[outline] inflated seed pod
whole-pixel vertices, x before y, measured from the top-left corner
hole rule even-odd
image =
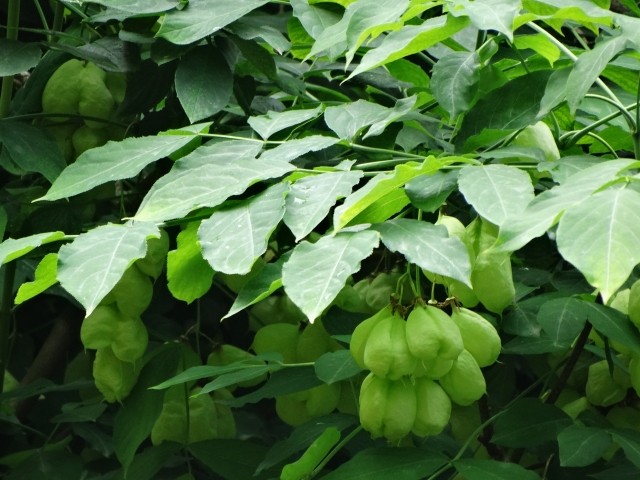
[[[405,330],[406,323],[397,313],[381,320],[372,330],[367,340],[364,352],[364,363],[367,368],[380,377],[386,377],[392,380],[397,380],[403,376],[412,374],[416,367],[418,361],[411,353],[408,346]]]
[[[410,313],[406,323],[406,337],[409,349],[412,355],[425,362],[432,362],[437,359],[448,360],[455,360],[464,348],[461,335],[458,327],[445,312],[434,306],[428,305],[426,306],[418,306]]]

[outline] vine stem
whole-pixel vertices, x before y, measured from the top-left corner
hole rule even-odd
[[[18,32],[20,11],[20,0],[9,0],[7,18],[6,38],[9,40],[17,40],[18,36]],[[0,88],[0,118],[4,118],[8,115],[13,89],[13,76],[11,75],[2,78],[2,84]]]

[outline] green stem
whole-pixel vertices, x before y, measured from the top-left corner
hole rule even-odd
[[[20,0],[9,0],[7,14],[7,29],[6,38],[9,40],[17,40],[18,36],[18,32],[20,12]],[[0,118],[5,118],[8,114],[13,92],[13,76],[11,75],[2,78],[2,84],[0,88]]]
[[[8,366],[11,325],[11,321],[13,300],[13,287],[16,269],[16,262],[12,261],[4,266],[4,272],[2,296],[0,300],[0,391],[2,393],[4,386],[4,382],[5,372]]]
[[[615,159],[619,158],[616,151],[613,148],[605,139],[598,135],[593,132],[589,132],[587,135],[593,138],[599,142],[612,154]]]
[[[64,19],[64,14],[65,6],[60,2],[56,2],[54,14],[54,18],[52,28],[53,32],[58,32],[62,30]],[[50,39],[50,42],[54,42],[58,39],[55,37],[52,39]]]
[[[561,136],[559,139],[565,148],[567,148],[573,145],[581,138],[598,127],[616,118],[622,114],[620,110],[618,110],[577,131],[568,132]],[[638,110],[638,104],[636,103],[624,107],[627,110]]]
[[[619,110],[622,115],[624,116],[627,123],[632,128],[636,123],[634,118],[626,107],[618,102],[609,98],[605,96],[594,94],[587,94],[584,98],[592,98],[600,100],[608,103],[612,105]]]
[[[634,145],[634,153],[636,159],[640,158],[640,108],[637,107],[640,103],[640,73],[638,79],[638,83],[636,99],[636,106],[635,110],[636,116],[636,129],[632,133],[632,137]]]

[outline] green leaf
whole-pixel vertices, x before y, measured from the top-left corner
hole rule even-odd
[[[261,193],[226,208],[222,208],[213,213],[210,218],[203,221],[198,230],[198,239],[202,248],[203,256],[215,271],[231,274],[248,274],[255,260],[266,251],[270,235],[281,221],[285,211],[285,197],[288,191],[288,184],[281,183],[273,186]]]
[[[379,46],[368,51],[363,57],[360,63],[347,79],[348,80],[357,75],[398,59],[423,51],[436,44],[449,38],[467,26],[470,21],[465,17],[454,17],[450,15],[444,15],[439,17],[431,18],[420,25],[408,25],[399,30],[392,32],[383,39]]]
[[[214,272],[209,264],[203,257],[200,245],[197,237],[199,222],[191,222],[177,235],[177,249],[169,252],[167,256],[167,269],[168,289],[175,298],[190,303],[204,295],[211,288]]]
[[[603,162],[580,171],[571,176],[562,184],[540,194],[515,218],[508,219],[501,228],[497,242],[501,251],[515,251],[525,245],[531,240],[543,234],[559,220],[559,216],[565,209],[583,202],[597,189],[617,176],[619,172],[631,166],[635,161],[622,159]]]
[[[468,166],[461,170],[458,182],[459,188],[468,203],[483,217],[496,225],[501,226],[508,218],[518,216],[534,198],[533,186],[529,174],[515,167],[495,164],[496,165]]]
[[[608,338],[629,348],[636,353],[640,353],[640,334],[637,329],[629,320],[627,316],[612,308],[603,305],[587,302],[583,302],[583,307],[588,313],[588,320],[596,330]]]
[[[566,85],[566,96],[571,112],[574,113],[578,105],[598,77],[608,64],[614,57],[628,46],[629,40],[624,36],[618,36],[606,40],[597,44],[594,48],[580,55],[573,69],[569,75]]]
[[[452,170],[450,171],[437,171],[431,174],[421,175],[409,181],[405,187],[405,191],[414,206],[426,212],[432,213],[439,209],[451,193],[457,189],[459,170]]]
[[[266,162],[249,156],[238,156],[238,152],[249,148],[241,142],[222,142],[203,146],[177,162],[169,173],[159,179],[152,187],[143,200],[134,218],[138,220],[164,221],[181,217],[198,208],[218,206],[231,196],[243,193],[248,187],[261,180],[280,177],[296,168],[287,162],[274,160]]]
[[[252,380],[274,372],[280,370],[283,366],[276,364],[271,364],[267,365],[247,365],[247,367],[227,374],[220,375],[214,380],[204,385],[197,395],[205,394],[242,382]]]
[[[375,0],[359,0],[348,5],[341,20],[323,31],[318,37],[307,57],[316,56],[320,53],[337,46],[349,48],[346,54],[346,66],[350,63],[359,47],[370,37],[375,38],[385,31],[396,29],[402,26],[400,18],[409,5],[409,0],[402,0],[391,3],[381,3]],[[333,48],[334,54],[340,50]],[[330,60],[336,57],[330,55]]]
[[[44,233],[40,233],[17,239],[7,239],[0,244],[0,265],[10,262],[25,255],[41,245],[61,240],[65,237],[64,232],[48,232]]]
[[[537,315],[537,321],[556,345],[569,347],[583,328],[588,316],[587,311],[583,308],[586,303],[574,298],[559,298],[544,303],[540,308]]]
[[[268,139],[271,135],[290,127],[300,125],[309,120],[317,118],[322,112],[322,107],[318,106],[317,108],[313,109],[287,110],[282,112],[269,111],[265,115],[249,117],[247,121],[252,128],[264,139]]]
[[[486,129],[506,130],[522,128],[534,123],[538,116],[541,101],[543,97],[548,79],[551,72],[546,70],[540,70],[522,76],[508,82],[499,88],[493,90],[476,103],[472,109],[465,116],[456,139],[456,147],[461,149],[465,141]],[[490,111],[494,112],[489,117],[486,113]]]
[[[178,98],[189,119],[193,123],[209,117],[219,112],[226,107],[231,98],[233,90],[233,75],[224,57],[219,49],[206,46],[192,50],[181,59],[175,74],[175,87]]]
[[[626,429],[616,429],[611,431],[611,436],[614,442],[620,445],[624,451],[626,458],[634,464],[638,468],[640,468],[640,435],[637,431]]]
[[[169,12],[165,17],[156,35],[174,44],[183,45],[193,43],[212,34],[255,9],[267,3],[267,0],[190,0],[186,8]]]
[[[393,172],[379,174],[368,181],[366,185],[362,187],[347,197],[342,205],[335,209],[333,219],[333,224],[336,231],[342,229],[373,203],[384,198],[391,193],[405,185],[408,181],[420,175],[431,173],[438,171],[442,164],[440,160],[436,160],[434,157],[430,157],[421,164],[411,162],[396,166]]]
[[[20,285],[15,298],[14,303],[18,305],[42,293],[57,283],[57,267],[58,257],[56,253],[51,253],[44,256],[36,268],[33,281],[29,282],[25,282]]]
[[[223,320],[254,304],[266,298],[278,289],[282,287],[282,266],[286,257],[282,256],[276,262],[267,264],[253,277],[246,282],[236,297],[229,311],[223,318]]]
[[[551,441],[555,441],[559,432],[569,426],[572,422],[569,416],[556,406],[545,404],[536,398],[524,398],[517,401],[504,413],[498,418],[495,424],[495,431],[492,441],[499,445],[515,448],[530,448]]]
[[[526,469],[520,465],[501,461],[477,459],[461,459],[454,462],[455,467],[459,474],[463,476],[466,480],[539,480],[540,476],[534,472]]]
[[[362,177],[363,171],[349,171],[347,172],[330,172],[304,177],[296,181],[291,187],[286,200],[286,211],[284,217],[284,222],[296,237],[297,242],[306,236],[325,218],[336,201],[347,196]]]
[[[480,30],[494,30],[503,34],[511,41],[513,41],[514,20],[522,8],[522,3],[518,0],[485,0],[472,2],[468,0],[454,0],[451,9],[451,13],[456,16],[465,15],[469,17],[473,25]]]
[[[534,34],[532,35],[519,35],[514,38],[513,42],[516,48],[520,50],[531,49],[549,61],[551,67],[560,57],[560,50],[545,34]]]
[[[388,115],[390,109],[379,104],[361,100],[351,103],[345,103],[338,106],[334,106],[326,108],[324,115],[325,122],[330,129],[334,131],[339,138],[348,140],[352,139],[365,127],[385,119]]]
[[[612,442],[611,435],[602,429],[577,425],[572,425],[560,432],[558,436],[558,440],[560,460],[560,465],[566,467],[580,467],[590,465],[598,461],[609,448]]]
[[[480,78],[480,58],[477,52],[452,52],[440,58],[433,68],[431,83],[432,93],[442,108],[446,110],[452,119],[465,112],[469,109],[475,96]]]
[[[69,197],[89,190],[96,186],[112,181],[131,178],[139,173],[145,167],[151,163],[167,156],[188,144],[201,129],[203,125],[196,125],[179,130],[184,134],[152,136],[135,138],[128,138],[120,142],[109,142],[103,146],[86,151],[82,154],[58,176],[46,195],[38,199],[51,201]]]
[[[173,9],[180,4],[180,0],[155,0],[151,3],[145,0],[91,0],[91,3],[93,3],[128,12],[138,14],[145,14],[162,12]]]
[[[131,393],[124,401],[123,406],[116,415],[113,426],[113,442],[116,456],[126,472],[133,461],[138,449],[151,433],[152,428],[162,409],[164,393],[150,388],[164,379],[175,373],[181,358],[180,351],[176,344],[169,343],[154,352],[154,356],[146,363],[134,388]]]
[[[640,251],[636,248],[640,238],[640,193],[634,190],[625,188],[611,188],[595,194],[573,207],[567,210],[560,220],[557,235],[558,250],[566,260],[573,264],[585,277],[590,284],[599,289],[604,303],[622,286],[640,260]]]
[[[289,162],[294,160],[307,153],[322,150],[334,145],[339,142],[338,138],[321,135],[313,135],[306,137],[287,141],[274,148],[267,150],[260,155],[260,160],[269,161],[276,160]]]
[[[314,366],[317,377],[325,383],[330,384],[353,377],[363,370],[358,366],[349,350],[340,350],[338,351],[325,353],[316,360]]]
[[[291,0],[290,3],[293,9],[294,16],[313,39],[319,38],[322,33],[336,23],[342,18],[338,13],[311,5],[306,0]],[[337,58],[346,48],[346,41],[342,44],[336,45],[330,49],[327,55],[332,58]]]
[[[175,454],[181,449],[181,445],[174,442],[166,442],[160,445],[149,447],[143,451],[136,454],[127,471],[126,477],[123,471],[113,477],[116,480],[123,480],[133,478],[137,480],[151,480],[157,477],[159,471],[167,464],[174,454]]]
[[[314,244],[305,241],[296,246],[290,258],[283,267],[283,282],[286,292],[293,302],[302,310],[312,323],[336,297],[345,284],[348,277],[360,269],[360,262],[371,254],[378,245],[379,239],[377,232],[369,231],[345,232],[330,236],[323,237]]]
[[[470,286],[471,265],[467,248],[458,237],[449,237],[445,228],[422,221],[401,218],[388,221],[373,227],[381,233],[381,240],[389,250],[403,254],[408,261],[430,272],[458,280]]]
[[[11,76],[22,72],[26,72],[38,64],[41,57],[41,51],[39,45],[35,43],[26,43],[15,40],[7,39],[0,39],[0,77]]]
[[[67,165],[55,141],[43,134],[42,130],[22,122],[10,121],[2,121],[0,131],[0,144],[16,165],[25,172],[34,172],[42,174],[48,181],[54,182]]]
[[[136,260],[145,256],[147,248],[147,238],[160,236],[159,230],[155,225],[144,222],[129,222],[123,225],[115,225],[111,224],[98,227],[78,236],[72,243],[62,246],[59,251],[58,264],[58,279],[62,287],[74,297],[85,308],[87,317],[120,279],[128,267]]]
[[[354,457],[323,477],[323,480],[374,480],[386,478],[392,478],[396,480],[417,480],[425,478],[447,463],[448,459],[440,453],[431,449],[421,448],[411,448],[401,447],[393,448],[377,447],[360,451]]]

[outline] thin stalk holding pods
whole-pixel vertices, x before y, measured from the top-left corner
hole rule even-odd
[[[548,32],[533,22],[527,22],[527,26],[547,37],[552,43],[574,62],[578,61],[578,57],[566,47],[563,43],[559,41]],[[622,104],[619,99],[600,77],[598,77],[595,82],[606,94],[608,97],[616,103],[617,108],[624,110],[625,108]],[[624,115],[628,123],[631,119],[629,126],[632,131],[635,131],[635,123],[633,119],[630,115]]]
[[[20,0],[9,0],[7,14],[7,19],[6,38],[9,40],[17,40],[18,36],[18,32],[20,12]],[[0,89],[0,118],[6,117],[8,113],[13,91],[13,76],[7,76],[2,78],[2,83]]]

